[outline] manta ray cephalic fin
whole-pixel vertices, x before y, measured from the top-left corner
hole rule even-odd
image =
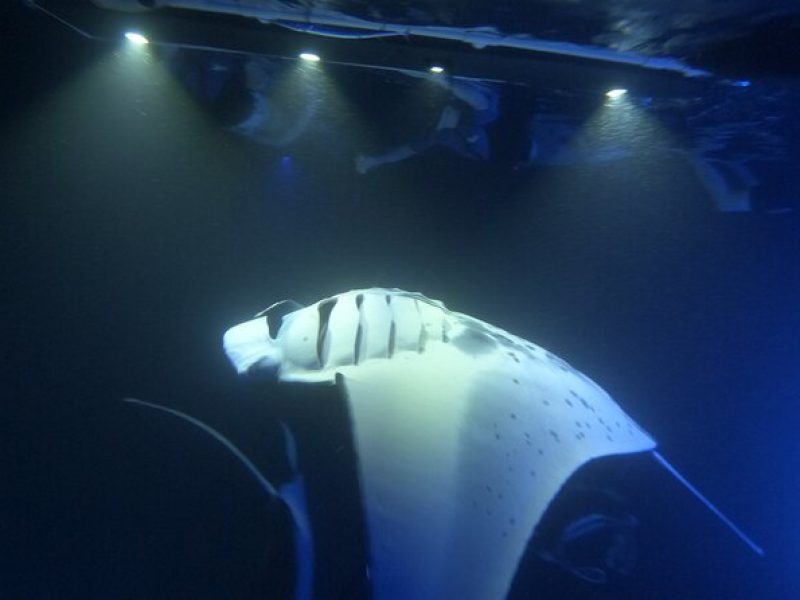
[[[296,577],[295,600],[308,600],[312,599],[314,551],[313,541],[306,503],[305,487],[302,476],[296,470],[296,451],[294,439],[288,427],[282,422],[280,423],[286,449],[294,474],[291,480],[276,489],[250,459],[237,446],[221,433],[202,421],[181,411],[155,403],[133,398],[122,398],[124,402],[138,405],[166,413],[185,421],[202,430],[218,442],[236,457],[246,468],[270,497],[282,501],[286,506],[292,517],[295,546]]]

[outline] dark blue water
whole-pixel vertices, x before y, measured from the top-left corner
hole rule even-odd
[[[2,259],[3,321],[0,530],[0,597],[11,598],[287,598],[293,585],[291,534],[284,509],[268,500],[237,462],[201,433],[178,422],[119,401],[129,395],[180,408],[212,424],[235,440],[276,482],[289,476],[276,419],[286,419],[298,438],[318,540],[319,598],[365,598],[364,533],[346,414],[336,394],[248,384],[236,378],[221,349],[222,331],[275,301],[288,297],[307,303],[354,287],[385,286],[416,290],[545,346],[600,382],[659,442],[663,453],[765,547],[766,558],[753,555],[649,457],[619,457],[580,474],[623,495],[639,521],[639,562],[631,575],[596,589],[528,555],[514,585],[513,598],[786,599],[798,597],[798,417],[800,341],[800,239],[797,214],[718,213],[682,157],[648,150],[661,130],[644,122],[629,130],[638,152],[615,163],[517,171],[497,162],[473,163],[444,153],[414,159],[361,177],[353,170],[353,156],[397,128],[398,105],[375,106],[375,79],[346,74],[329,82],[327,101],[306,138],[289,149],[263,148],[219,130],[156,61],[132,57],[122,49],[90,43],[21,11],[5,22],[0,153],[3,211]]]

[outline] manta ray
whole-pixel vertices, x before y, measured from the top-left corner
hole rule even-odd
[[[343,292],[304,307],[290,301],[278,302],[224,334],[224,349],[239,375],[268,372],[284,382],[337,386],[349,409],[369,545],[369,573],[374,599],[417,600],[435,599],[492,600],[506,597],[528,541],[547,508],[567,480],[584,463],[603,456],[649,452],[758,554],[763,551],[708,501],[655,450],[656,442],[594,381],[542,347],[474,317],[449,310],[442,302],[399,289],[372,288]]]

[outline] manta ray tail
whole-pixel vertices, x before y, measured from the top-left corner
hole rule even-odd
[[[663,466],[714,514],[745,543],[756,553],[762,557],[765,551],[758,545],[734,523],[713,504],[695,487],[683,476],[657,451],[653,451],[651,455]]]
[[[314,549],[310,523],[308,517],[304,480],[297,469],[297,456],[294,438],[286,425],[280,422],[287,454],[294,476],[277,490],[246,455],[232,442],[222,434],[202,421],[178,410],[157,404],[133,398],[124,398],[123,401],[164,412],[190,423],[208,434],[234,455],[248,470],[271,498],[280,499],[287,507],[293,519],[296,559],[296,579],[295,600],[308,600],[312,597]]]

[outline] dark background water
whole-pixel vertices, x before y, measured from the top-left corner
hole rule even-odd
[[[361,177],[353,171],[353,157],[400,117],[415,120],[369,77],[344,73],[329,82],[328,103],[303,144],[281,153],[244,142],[214,127],[155,61],[132,57],[123,49],[93,44],[19,9],[4,15],[0,169],[3,204],[2,267],[4,356],[2,361],[0,595],[11,598],[283,597],[291,585],[291,541],[282,510],[269,502],[237,462],[199,432],[165,417],[119,401],[129,395],[181,408],[225,431],[277,481],[289,475],[275,418],[286,419],[297,435],[319,537],[321,598],[357,598],[363,587],[363,535],[344,410],[335,394],[246,384],[235,377],[221,350],[221,332],[276,300],[291,297],[303,303],[355,287],[384,286],[416,290],[541,344],[598,380],[660,443],[664,454],[768,550],[765,559],[751,553],[648,457],[623,457],[597,466],[605,482],[625,495],[639,520],[640,561],[631,577],[602,588],[590,588],[530,558],[522,565],[514,598],[795,598],[799,592],[797,403],[800,389],[800,240],[797,215],[717,214],[683,161],[647,152],[614,164],[510,173],[503,165],[469,163],[444,155],[416,159]]]

